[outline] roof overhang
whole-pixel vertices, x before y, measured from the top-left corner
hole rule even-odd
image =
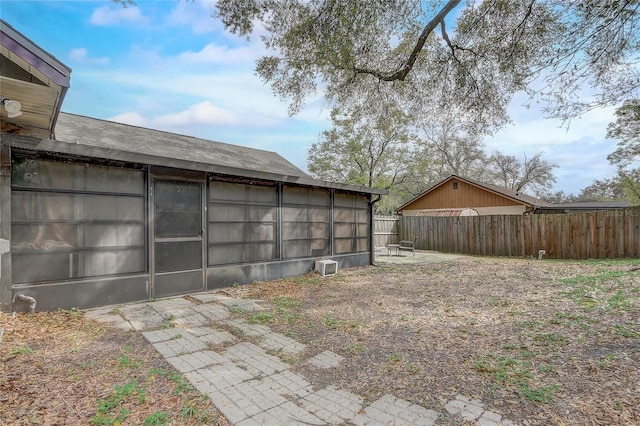
[[[302,176],[296,176],[256,170],[252,170],[218,164],[175,158],[168,158],[149,153],[85,145],[81,143],[77,143],[12,134],[5,134],[0,142],[1,145],[31,151],[51,153],[76,157],[93,158],[103,160],[159,166],[196,171],[200,171],[233,177],[239,177],[259,180],[263,180],[310,187],[332,189],[348,192],[377,195],[386,195],[389,191],[356,185],[324,181]]]
[[[13,133],[43,138],[51,138],[62,103],[70,84],[71,69],[43,50],[4,21],[0,19],[0,98],[20,101],[22,115],[10,119],[5,108],[0,106],[1,131],[8,133]]]

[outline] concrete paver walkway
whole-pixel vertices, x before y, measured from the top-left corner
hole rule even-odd
[[[170,364],[185,376],[194,387],[207,396],[231,423],[241,426],[258,425],[330,425],[334,424],[373,425],[434,425],[444,414],[386,394],[366,407],[361,396],[333,386],[317,389],[304,377],[290,370],[290,366],[275,354],[296,355],[306,351],[306,346],[284,335],[272,332],[267,326],[249,324],[241,319],[231,319],[229,307],[247,311],[259,311],[265,309],[256,301],[233,298],[214,293],[200,293],[152,302],[106,307],[88,311],[87,316],[113,325],[121,329],[139,331]],[[450,415],[459,416],[480,426],[515,425],[497,413],[486,410],[481,402],[459,395],[445,405],[444,410]],[[314,355],[305,360],[317,368],[328,369],[338,366],[343,359],[340,355],[327,350]],[[249,337],[251,341],[239,341],[234,334]]]

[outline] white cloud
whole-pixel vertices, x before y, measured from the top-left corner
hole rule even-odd
[[[231,48],[210,43],[208,44],[198,52],[188,51],[180,54],[177,59],[189,63],[211,63],[224,64],[251,63],[255,61],[259,53],[250,46]]]
[[[124,7],[120,5],[112,5],[106,6],[95,9],[90,18],[90,23],[97,26],[108,26],[120,24],[124,22],[135,23],[142,23],[147,21],[142,14],[139,7]]]
[[[216,32],[222,29],[220,21],[212,16],[215,11],[216,1],[187,2],[177,1],[174,9],[169,14],[167,18],[168,24],[172,26],[189,26],[194,34],[200,34]]]
[[[85,48],[74,48],[70,50],[69,55],[70,60],[80,63],[88,64],[103,65],[109,62],[109,57],[100,57],[94,58],[89,56],[88,50]]]
[[[237,117],[225,110],[212,105],[210,101],[205,101],[191,106],[187,109],[176,113],[168,114],[156,117],[153,120],[154,125],[159,127],[168,128],[180,126],[197,125],[233,125],[238,123]]]
[[[107,118],[107,120],[135,126],[144,127],[148,127],[147,120],[138,113],[136,112],[125,112],[112,117]]]

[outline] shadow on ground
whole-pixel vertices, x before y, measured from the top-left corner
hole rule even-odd
[[[402,251],[397,255],[393,252],[390,253],[386,248],[376,250],[374,257],[374,263],[412,264],[426,264],[450,261],[466,257],[462,255],[452,254],[447,254],[434,251],[422,250],[416,250],[414,254],[407,251]]]

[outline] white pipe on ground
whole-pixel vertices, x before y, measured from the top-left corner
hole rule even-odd
[[[30,304],[30,313],[34,315],[36,305],[37,303],[36,299],[30,296],[25,295],[21,293],[16,293],[13,298],[12,303],[15,303],[15,300],[18,299],[22,301],[27,302]]]

